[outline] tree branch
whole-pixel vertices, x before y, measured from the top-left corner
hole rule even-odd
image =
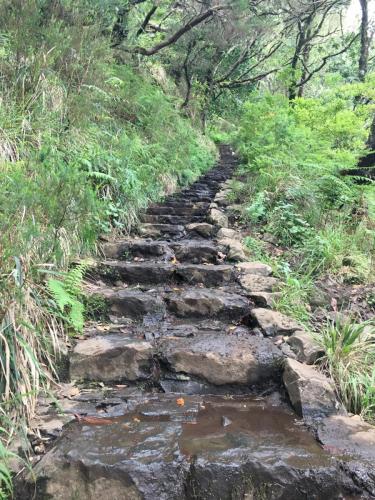
[[[145,30],[151,18],[157,9],[159,7],[156,5],[154,5],[146,15],[141,25],[136,34],[136,37],[140,36]]]
[[[147,56],[151,56],[158,52],[164,48],[173,44],[186,33],[207,19],[213,16],[218,11],[231,8],[228,6],[217,6],[209,9],[193,18],[168,38],[153,47],[149,49],[144,48],[139,46],[132,48],[125,48],[120,46],[116,48],[124,51],[136,53]]]

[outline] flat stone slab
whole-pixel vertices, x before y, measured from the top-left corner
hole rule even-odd
[[[255,308],[251,310],[251,315],[263,331],[267,336],[273,336],[281,334],[291,334],[296,331],[302,329],[301,325],[300,325],[290,318],[278,312],[267,309],[259,308]]]
[[[295,360],[288,358],[285,362],[283,381],[289,396],[291,403],[298,415],[302,416],[307,423],[315,426],[318,421],[327,416],[341,414],[345,414],[345,411],[340,403],[337,401],[333,382],[315,368],[311,366],[303,364]]]
[[[16,500],[30,498],[64,500],[74,498],[93,500],[103,497],[118,500],[170,500],[254,498],[265,498],[272,500],[340,499],[361,492],[346,472],[349,458],[343,467],[333,454],[323,450],[310,433],[297,421],[293,413],[270,398],[239,398],[186,396],[177,404],[178,395],[159,394],[135,404],[132,411],[113,418],[83,417],[80,422],[71,422],[52,450],[47,453],[34,468],[35,483],[31,476],[17,487]]]
[[[179,317],[214,317],[226,319],[239,319],[249,311],[249,303],[247,299],[240,295],[217,290],[203,289],[188,289],[181,292],[172,294],[166,298],[167,307],[169,311]]]
[[[144,237],[160,238],[167,235],[177,237],[182,237],[184,233],[184,225],[163,224],[159,224],[145,223],[139,226],[139,234]]]
[[[189,262],[197,264],[200,263],[217,263],[218,257],[218,249],[216,245],[210,242],[207,242],[203,240],[189,240],[183,241],[183,240],[178,242],[169,244],[173,250],[175,258],[180,262]]]
[[[333,415],[324,419],[318,427],[317,434],[319,439],[327,449],[344,454],[346,454],[375,463],[375,427],[363,421],[360,416]]]
[[[120,259],[127,260],[134,257],[141,258],[160,257],[166,254],[168,250],[167,242],[159,241],[151,241],[143,239],[135,239],[133,240],[125,240],[111,243],[107,243],[102,246],[102,250],[105,257],[109,259]]]
[[[202,284],[205,286],[221,286],[229,283],[234,280],[233,266],[229,265],[192,264],[176,265],[174,275],[176,280],[179,281],[192,284]]]
[[[161,296],[152,295],[151,293],[144,293],[140,291],[130,290],[125,289],[116,292],[104,291],[103,294],[108,303],[110,311],[113,315],[131,318],[138,319],[147,314],[162,313],[165,311],[165,305]]]
[[[161,341],[159,348],[163,359],[173,371],[193,375],[215,385],[236,384],[254,385],[263,383],[277,378],[280,374],[282,355],[280,351],[269,339],[253,336],[246,338],[239,338],[233,335],[210,333],[189,338],[173,340],[166,339]]]
[[[70,378],[108,382],[127,380],[131,381],[149,378],[152,364],[152,358],[154,351],[153,346],[148,342],[136,339],[129,338],[119,333],[96,336],[78,342],[70,356]]]

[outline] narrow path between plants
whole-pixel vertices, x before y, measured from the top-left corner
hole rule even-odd
[[[336,399],[333,387],[328,379],[311,366],[320,353],[299,324],[269,308],[278,284],[267,265],[247,261],[238,233],[229,228],[226,194],[238,160],[229,146],[222,146],[219,164],[190,187],[149,208],[135,236],[103,246],[104,258],[91,272],[88,306],[94,319],[69,355],[69,383],[62,384],[57,400],[41,399],[37,422],[42,438],[34,442],[42,458],[34,467],[36,485],[31,476],[24,476],[17,486],[18,498],[57,499],[96,499],[101,495],[114,499],[240,499],[244,498],[299,499],[371,498],[375,493],[375,479],[372,465],[375,458],[375,435],[373,429],[359,420],[348,417]],[[47,454],[39,448],[47,442]]]

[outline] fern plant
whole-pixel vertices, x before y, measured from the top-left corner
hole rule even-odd
[[[88,262],[84,261],[65,273],[60,274],[61,279],[48,279],[47,286],[52,298],[64,321],[76,332],[81,333],[84,326],[84,305],[81,299],[83,294],[82,291],[82,283],[84,275],[88,267]]]

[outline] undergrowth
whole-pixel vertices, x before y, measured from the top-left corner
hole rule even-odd
[[[299,98],[291,105],[285,97],[257,92],[245,103],[235,141],[244,161],[241,171],[243,183],[231,187],[242,204],[242,220],[252,231],[254,236],[245,239],[245,243],[253,257],[271,265],[275,275],[283,282],[274,307],[312,330],[310,301],[317,280],[325,276],[332,276],[339,282],[350,285],[374,283],[375,264],[375,217],[373,208],[374,184],[370,179],[343,177],[339,171],[356,166],[359,156],[365,153],[365,143],[373,110],[369,107],[353,104],[358,91],[373,98],[373,75],[367,83],[328,89],[322,98]],[[336,382],[339,394],[347,408],[354,413],[360,413],[368,420],[373,420],[375,415],[374,376],[374,334],[368,334],[368,324],[336,323],[330,322],[317,337],[326,351],[324,367]],[[272,256],[268,253],[267,240],[271,240],[275,250]]]
[[[7,414],[6,423],[0,414],[0,424],[9,429],[19,417],[29,419],[33,412],[38,391],[56,377],[56,364],[60,344],[69,329],[79,332],[83,329],[83,301],[79,287],[85,265],[71,267],[72,262],[96,250],[97,236],[114,231],[127,231],[148,203],[190,182],[213,164],[215,157],[214,147],[179,110],[181,102],[170,83],[171,92],[167,94],[152,75],[152,65],[137,69],[133,59],[114,59],[109,31],[103,25],[105,19],[98,15],[98,4],[81,2],[45,2],[37,0],[10,2],[2,0],[0,26],[0,124],[0,401]]]

